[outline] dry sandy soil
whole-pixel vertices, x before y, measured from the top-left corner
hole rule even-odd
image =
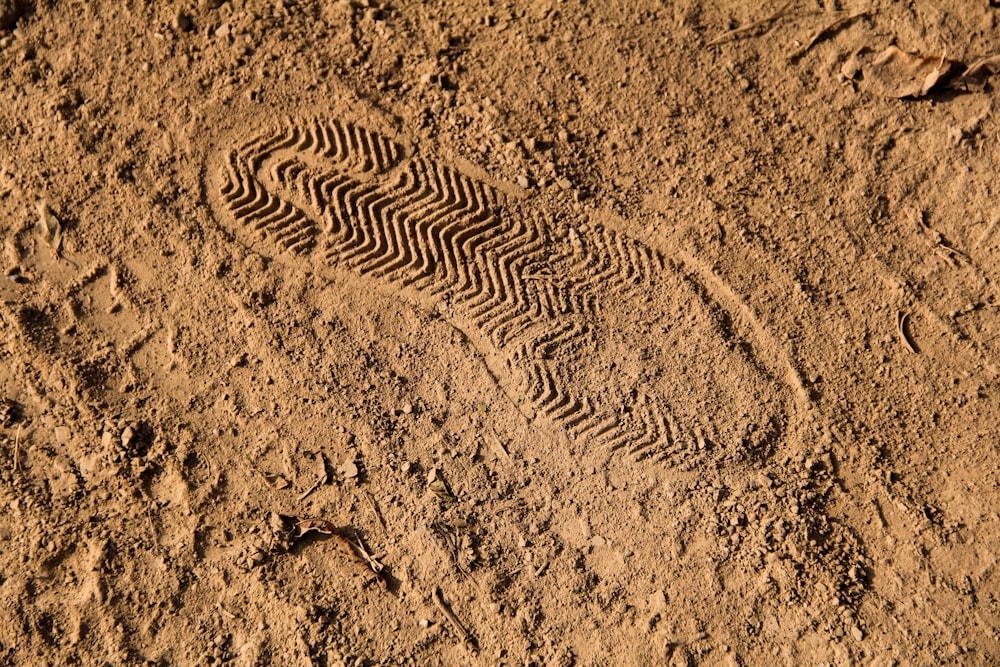
[[[873,59],[889,46],[930,56],[916,89],[948,58],[967,63],[1000,52],[1000,8],[987,0],[618,1],[206,0],[170,3],[0,0],[0,30],[0,663],[14,665],[867,665],[1000,664],[999,480],[1000,216],[996,170],[1000,154],[996,85],[933,90],[918,99],[893,99]]]

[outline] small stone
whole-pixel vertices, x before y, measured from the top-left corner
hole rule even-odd
[[[961,142],[964,137],[964,133],[960,127],[953,127],[949,129],[948,134],[949,143],[954,147],[957,147]]]
[[[121,441],[122,447],[128,449],[134,439],[135,435],[134,429],[130,426],[127,426],[122,432],[121,437]]]
[[[852,636],[855,640],[859,642],[864,639],[864,632],[859,626],[855,625],[856,626],[852,626],[850,631]]]
[[[352,479],[357,477],[359,473],[358,467],[354,460],[349,458],[341,465],[340,472],[343,474],[345,478]]]
[[[431,621],[430,620],[425,618],[426,619],[420,619],[418,622],[418,626],[422,628],[427,628],[431,625]]]
[[[216,29],[214,33],[216,37],[228,37],[231,33],[231,29],[229,23],[224,23]]]
[[[523,175],[519,175],[516,180],[519,187],[526,188],[530,186],[530,182],[527,176]]]
[[[557,179],[556,183],[558,184],[561,189],[567,190],[571,188],[572,184],[570,180],[564,177]]]
[[[563,142],[567,142],[569,139],[569,134],[567,130],[563,129],[558,132],[558,137],[559,141]]]
[[[407,401],[401,408],[401,412],[408,415],[413,413],[413,405]]]

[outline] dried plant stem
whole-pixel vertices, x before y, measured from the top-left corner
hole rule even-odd
[[[458,637],[471,650],[476,650],[476,642],[472,635],[459,620],[453,612],[448,606],[445,601],[440,587],[436,586],[432,592],[432,598],[435,604],[452,626]]]
[[[788,14],[788,10],[795,4],[795,0],[791,0],[787,2],[773,14],[763,19],[754,22],[746,26],[726,32],[707,43],[706,46],[713,46],[724,42],[738,36],[743,33],[749,32],[768,25]]]
[[[21,426],[19,423],[18,426],[15,437],[14,456],[13,468],[14,472],[18,472],[20,470],[19,466],[20,448],[19,449],[20,441]]]

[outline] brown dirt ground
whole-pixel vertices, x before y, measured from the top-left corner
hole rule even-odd
[[[16,665],[865,665],[1000,664],[998,386],[1000,242],[998,85],[907,100],[883,98],[850,64],[890,47],[966,61],[1000,52],[997,3],[871,0],[767,2],[540,0],[138,2],[9,0],[0,2],[0,434],[0,663]]]

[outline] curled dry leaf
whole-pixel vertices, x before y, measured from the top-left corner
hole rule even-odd
[[[904,347],[912,354],[918,354],[919,352],[909,332],[908,321],[909,323],[910,313],[897,313],[897,328],[900,340]]]
[[[949,59],[943,54],[939,56],[927,56],[907,53],[895,47],[889,47],[878,56],[865,71],[865,78],[874,93],[891,98],[919,98],[944,89],[982,90],[988,78],[1000,71],[1000,54],[980,59],[968,66],[961,62]]]
[[[918,98],[943,85],[950,78],[966,68],[962,63],[948,59],[943,55],[930,57],[907,53],[895,47],[889,47],[875,59],[866,73],[865,78],[877,93],[883,96],[893,98]]]
[[[988,78],[992,75],[1000,73],[1000,54],[988,57],[979,59],[971,65],[953,81],[951,87],[975,91],[979,91],[983,89]]]
[[[47,202],[45,200],[37,202],[36,207],[39,214],[39,218],[35,226],[36,231],[41,239],[48,245],[53,248],[56,253],[60,251],[62,236],[62,227],[60,222],[56,216],[52,213]]]
[[[265,480],[276,489],[283,489],[290,486],[290,482],[282,475],[277,473],[263,472],[262,474]]]

